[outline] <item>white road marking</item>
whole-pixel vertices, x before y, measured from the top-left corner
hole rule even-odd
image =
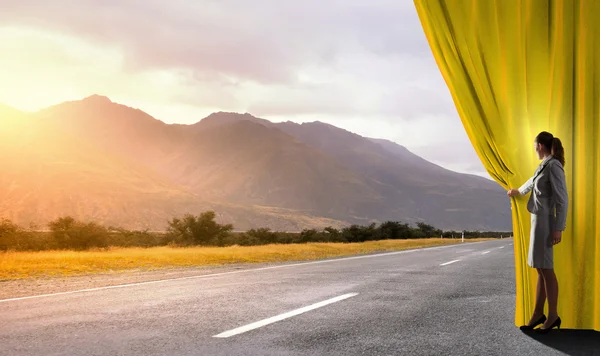
[[[72,294],[112,289],[136,286],[159,283],[182,280],[193,279],[199,279],[224,276],[227,275],[275,269],[315,264],[330,263],[358,259],[384,257],[394,255],[436,250],[462,246],[458,244],[433,247],[421,248],[369,255],[346,257],[315,261],[281,265],[251,269],[233,271],[210,274],[173,278],[157,280],[116,285],[100,287],[78,290],[20,297],[5,299],[0,299],[0,303],[38,298]],[[478,244],[488,242],[486,241],[481,241],[477,242],[469,242],[469,244]]]
[[[501,249],[505,248],[505,246],[500,246],[502,247],[498,247]]]
[[[482,252],[482,255],[484,255],[491,252],[492,251],[487,250],[489,251],[486,251]]]
[[[226,338],[240,334],[286,319],[330,304],[358,295],[358,293],[349,293],[317,303],[282,314],[266,319],[259,321],[234,329],[224,332],[212,337],[221,338]]]
[[[461,260],[454,260],[444,263],[440,264],[440,266],[443,266],[448,265],[459,261]]]

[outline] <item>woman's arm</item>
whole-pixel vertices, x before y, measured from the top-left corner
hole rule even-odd
[[[531,191],[533,187],[533,177],[529,179],[519,188],[517,189],[510,189],[507,193],[508,196],[511,197],[520,195],[524,195]]]
[[[528,193],[532,190],[533,186],[533,177],[532,177],[526,181],[518,190],[521,195],[524,195]]]
[[[564,170],[561,164],[556,163],[550,165],[550,182],[555,199],[556,207],[556,220],[554,228],[554,231],[564,231],[566,227],[566,217],[568,209],[568,195]]]

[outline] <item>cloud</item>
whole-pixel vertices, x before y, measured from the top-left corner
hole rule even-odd
[[[22,1],[8,0],[4,5],[0,18],[4,24],[36,26],[79,35],[96,42],[120,46],[127,55],[128,64],[134,69],[159,67],[178,68],[193,68],[199,71],[217,72],[236,77],[266,83],[294,81],[294,70],[308,64],[326,64],[347,53],[352,46],[359,46],[382,55],[401,52],[424,52],[424,44],[413,37],[405,27],[418,24],[413,16],[406,12],[413,9],[394,1],[317,1],[289,2],[257,0],[252,2],[239,0],[194,2],[190,1],[122,1],[118,2],[81,0],[59,0],[50,2],[42,0]]]
[[[215,76],[225,83],[243,82],[269,87],[271,93],[282,92],[289,100],[304,101],[304,105],[290,105],[286,109],[279,103],[270,104],[264,99],[244,105],[249,109],[256,108],[264,113],[290,111],[295,106],[297,112],[314,113],[324,109],[329,113],[343,115],[352,110],[363,112],[360,107],[353,107],[352,103],[363,101],[371,112],[389,112],[394,115],[410,116],[426,110],[415,109],[416,101],[411,98],[408,111],[402,108],[403,99],[410,90],[403,89],[408,76],[427,83],[427,71],[436,70],[412,3],[387,0],[366,1],[350,0],[287,2],[272,0],[245,1],[241,0],[192,2],[179,0],[170,2],[125,0],[117,2],[83,0],[23,1],[10,0],[3,5],[0,22],[6,25],[37,27],[84,39],[90,43],[120,49],[124,58],[123,69],[128,71],[171,70],[187,73],[195,81],[214,85]],[[322,68],[334,74],[336,81],[316,85],[316,90],[308,91],[301,79],[301,73]],[[352,100],[345,100],[345,105],[332,106],[346,91],[340,88],[352,88]],[[230,97],[239,97],[240,88],[229,86]],[[364,100],[375,95],[384,95],[383,99]],[[426,57],[430,63],[425,66],[418,64]],[[281,84],[290,90],[281,90]]]
[[[4,0],[0,14],[0,29],[26,33],[21,42],[31,55],[33,72],[67,95],[100,93],[109,96],[116,101],[138,107],[168,122],[194,122],[212,110],[247,112],[272,120],[325,121],[365,136],[387,138],[402,144],[427,159],[476,171],[479,162],[465,134],[445,84],[431,54],[412,1],[386,0],[331,0],[327,1],[233,0],[173,1],[151,0],[94,1],[90,0]],[[13,71],[14,79],[28,77],[19,92],[32,87],[36,76],[0,57],[6,75]],[[3,53],[15,52],[17,45],[0,36],[0,48]],[[0,96],[15,96],[5,87]],[[59,100],[56,93],[44,100]],[[43,88],[34,89],[40,99]]]

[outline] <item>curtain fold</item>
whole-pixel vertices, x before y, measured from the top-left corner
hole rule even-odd
[[[548,131],[560,138],[565,148],[567,185],[569,194],[569,207],[566,230],[561,243],[554,247],[556,273],[559,281],[559,311],[565,328],[600,330],[600,170],[600,20],[600,0],[414,0],[417,13],[439,69],[449,89],[465,130],[481,161],[490,175],[504,188],[518,188],[532,175],[539,162],[535,156],[533,139],[541,131]],[[533,311],[537,272],[526,264],[529,241],[530,216],[526,206],[528,196],[511,198],[514,239],[516,291],[515,325],[527,323]]]

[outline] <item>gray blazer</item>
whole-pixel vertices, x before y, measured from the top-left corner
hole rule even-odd
[[[518,189],[522,196],[531,191],[532,193],[529,198],[527,208],[530,213],[538,215],[544,214],[555,215],[554,231],[564,231],[566,227],[566,218],[568,206],[568,197],[565,174],[562,164],[551,156],[547,156],[543,161],[530,179]]]

